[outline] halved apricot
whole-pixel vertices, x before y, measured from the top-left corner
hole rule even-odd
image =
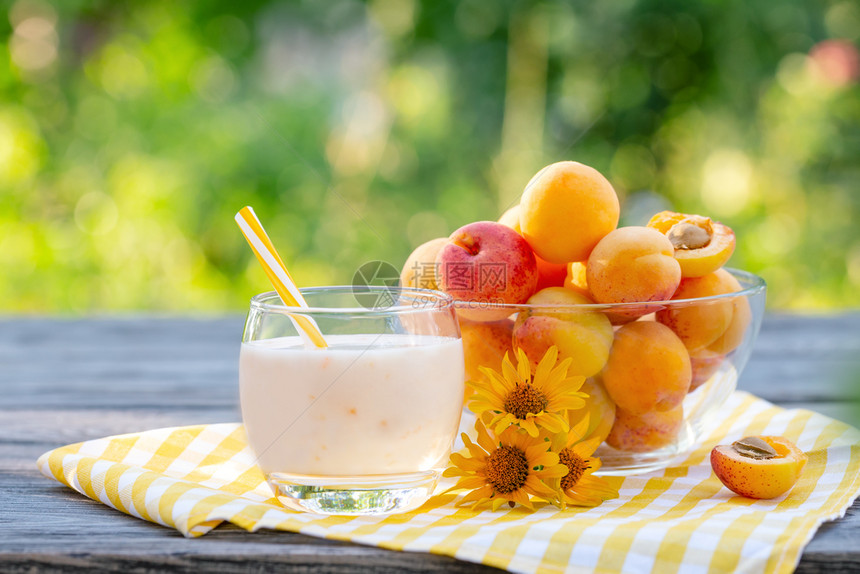
[[[734,442],[730,445],[719,445],[711,451],[710,459],[711,465],[716,475],[725,486],[737,494],[750,498],[767,499],[778,497],[792,488],[800,476],[808,458],[799,448],[786,438],[775,436],[750,436]]]
[[[731,228],[705,217],[668,211],[663,211],[653,216],[646,226],[665,234],[675,247],[675,257],[680,265],[683,277],[699,277],[715,271],[724,265],[732,255],[735,247],[735,235]]]

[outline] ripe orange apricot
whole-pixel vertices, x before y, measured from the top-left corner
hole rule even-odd
[[[752,436],[736,441],[731,445],[719,445],[712,450],[710,456],[711,465],[717,477],[729,489],[742,496],[758,499],[768,499],[778,497],[792,488],[800,476],[809,457],[786,438],[775,436]]]
[[[723,355],[737,347],[741,342],[751,319],[751,311],[746,297],[738,296],[705,301],[692,301],[688,303],[681,303],[657,312],[657,321],[671,328],[692,354],[704,349]],[[733,293],[741,290],[741,286],[731,274],[722,268],[714,272],[703,276],[682,279],[680,284],[674,295],[672,300],[692,299]]]
[[[506,353],[514,357],[512,342],[513,321],[508,319],[492,322],[473,322],[460,318],[460,326],[464,352],[466,380],[479,380],[484,376],[477,368],[483,366],[498,370]],[[467,393],[471,392],[467,386]]]
[[[616,408],[615,420],[611,430],[606,439],[608,445],[617,449],[633,452],[649,452],[669,445],[674,442],[683,424],[683,405],[679,405],[674,408],[666,411],[655,411],[637,415],[624,410],[620,408]]]
[[[619,303],[669,300],[679,285],[681,278],[680,266],[673,256],[673,246],[665,236],[651,228],[632,226],[614,230],[601,239],[588,258],[586,269],[586,278],[588,287],[597,303]]]
[[[689,391],[692,392],[710,379],[718,370],[726,356],[706,349],[696,352],[690,353],[690,357],[692,370],[692,378]]]
[[[498,222],[509,227],[518,233],[521,233],[519,219],[520,207],[518,203],[505,211],[498,220]]]
[[[438,268],[435,262],[436,257],[439,251],[447,242],[447,238],[438,238],[429,241],[417,247],[410,255],[404,264],[400,278],[400,286],[429,289],[438,289],[438,279],[437,274]]]
[[[605,441],[613,426],[615,418],[616,406],[598,377],[588,377],[579,390],[587,395],[585,408],[589,414],[589,425],[585,437],[595,437]]]
[[[539,256],[535,255],[537,265],[538,277],[538,283],[535,291],[539,291],[547,287],[559,286],[563,286],[567,272],[567,265],[563,263],[552,263],[545,260]],[[499,219],[498,222],[512,229],[518,233],[522,234],[519,222],[520,207],[518,203],[505,211]]]
[[[548,287],[563,287],[567,274],[568,268],[566,264],[549,263],[538,256],[535,256],[538,274],[538,283],[536,288],[536,292]]]
[[[513,329],[513,340],[515,348],[522,348],[530,358],[535,366],[551,346],[557,346],[559,353],[559,360],[572,357],[573,361],[567,375],[588,377],[600,372],[607,360],[613,340],[612,326],[604,314],[593,311],[577,310],[571,306],[593,303],[590,299],[564,287],[549,287],[534,294],[526,303],[544,307],[519,313]]]
[[[536,174],[526,186],[521,198],[519,219],[522,234],[538,256],[551,263],[563,263],[586,260],[598,241],[615,228],[619,220],[620,208],[617,196],[609,181],[595,169],[577,162],[563,161],[546,166]]]
[[[659,311],[657,315],[657,320],[671,328],[690,351],[697,351],[712,343],[725,333],[731,323],[733,312],[732,302],[726,298],[707,301],[698,301],[676,305]],[[737,283],[729,273],[722,270],[701,277],[682,279],[678,288],[672,298],[677,300],[686,299],[695,299],[734,292]]]
[[[667,236],[673,244],[675,257],[679,262],[683,277],[699,277],[715,271],[724,265],[732,255],[735,247],[735,235],[731,228],[705,217],[668,211],[664,211],[654,215],[646,226],[655,229]]]
[[[638,415],[650,412],[670,410],[681,404],[689,389],[692,374],[689,355],[683,344],[669,328],[657,322],[642,322],[638,321],[621,326],[616,332],[607,363],[602,372],[601,378],[612,399],[619,408]]]
[[[709,345],[707,349],[714,352],[722,354],[726,354],[737,348],[743,341],[747,328],[751,321],[752,317],[752,312],[748,300],[744,296],[739,296],[731,299],[733,311],[732,317],[732,321],[722,336]]]

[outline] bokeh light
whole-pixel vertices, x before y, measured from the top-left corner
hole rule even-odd
[[[860,307],[860,199],[856,183],[860,177],[860,7],[853,1],[706,4],[669,1],[495,3],[479,1],[386,0],[234,4],[146,2],[138,4],[13,0],[0,24],[4,52],[0,65],[0,306],[4,312],[88,312],[106,310],[242,310],[249,296],[268,286],[231,218],[240,207],[254,205],[301,285],[347,283],[362,262],[384,259],[399,267],[414,246],[475,220],[495,219],[515,201],[533,173],[547,163],[571,158],[592,165],[610,178],[624,204],[625,224],[642,224],[653,212],[668,208],[709,215],[735,228],[739,243],[731,265],[762,274],[770,285],[768,305],[784,310]]]

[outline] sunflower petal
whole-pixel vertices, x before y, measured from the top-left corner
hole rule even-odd
[[[557,493],[556,489],[550,486],[540,479],[535,476],[535,480],[530,483],[528,479],[524,488],[527,486],[531,493],[537,496],[544,497],[550,500],[557,498]]]
[[[468,409],[477,415],[479,415],[484,412],[493,410],[497,407],[494,404],[486,400],[476,400],[468,403]]]
[[[491,496],[494,490],[491,485],[486,485],[465,495],[461,502],[466,502],[475,500],[479,500],[482,498],[486,498]]]
[[[529,417],[526,419],[520,421],[519,425],[532,437],[537,437],[539,433],[538,428],[535,423],[535,419],[533,417]]]
[[[590,457],[602,442],[599,436],[593,436],[572,446],[572,451],[583,459]]]
[[[517,371],[523,382],[528,382],[532,380],[531,361],[523,349],[520,347],[517,351],[518,364],[517,365]]]
[[[473,473],[483,469],[486,467],[486,460],[477,460],[473,458],[464,457],[456,463],[452,458],[451,462],[464,471]]]
[[[528,494],[521,488],[507,494],[508,497],[515,502],[527,507],[527,508],[531,508],[531,506]]]
[[[598,498],[583,496],[577,493],[569,491],[565,491],[564,495],[564,499],[567,504],[578,506],[592,507],[597,506],[603,501]]]
[[[585,400],[579,397],[569,397],[559,402],[562,406],[558,409],[559,411],[568,410],[576,410],[583,409],[587,404]]]
[[[477,436],[478,444],[488,453],[493,452],[496,448],[494,439],[490,435],[488,429],[480,419],[476,419],[475,428],[477,432]]]
[[[600,478],[591,476],[587,479],[581,479],[576,490],[580,491],[588,492],[605,500],[617,498],[619,497],[618,490]]]
[[[529,458],[529,464],[532,466],[542,466],[547,467],[559,464],[559,454],[549,451],[541,452],[537,454],[527,451],[527,456],[532,453],[532,458]]]
[[[503,397],[515,387],[517,378],[511,379],[505,376],[504,365],[502,374],[491,369],[486,369],[484,372],[491,384],[494,392],[499,398],[499,400],[503,400]],[[510,368],[513,369],[512,365]]]
[[[511,362],[503,362],[501,374],[506,383],[506,389],[510,390],[514,388],[517,384],[521,384],[527,381],[529,379],[523,379],[520,374]]]
[[[542,389],[550,379],[550,376],[556,364],[558,353],[558,348],[553,344],[545,353],[538,364],[534,374],[534,385]]]
[[[511,413],[505,413],[497,415],[493,418],[489,426],[491,426],[496,435],[499,435],[512,425],[516,423],[517,419]]]
[[[578,421],[571,426],[568,435],[568,444],[580,441],[585,435],[588,430],[590,423],[590,413],[586,409],[580,414],[573,414],[576,410],[573,411],[568,411],[568,421],[571,422],[574,420]]]
[[[561,382],[562,386],[572,391],[580,392],[580,390],[585,381],[585,377],[581,376],[575,376],[566,378]],[[581,393],[588,397],[587,393]]]
[[[561,415],[549,413],[544,413],[536,417],[538,424],[547,431],[552,434],[563,432],[567,432],[567,422]]]
[[[462,478],[457,481],[458,482],[443,493],[447,493],[460,490],[471,490],[475,487],[470,487],[463,484],[470,479],[468,478]]]
[[[485,478],[476,476],[469,476],[471,477],[466,477],[458,481],[458,487],[471,490],[481,488],[487,486],[487,482]]]
[[[552,378],[558,377],[565,378],[573,361],[572,357],[568,357],[558,362],[551,374]]]
[[[545,467],[541,474],[542,477],[559,478],[566,476],[568,474],[569,470],[567,466],[563,464],[552,465],[554,466]]]

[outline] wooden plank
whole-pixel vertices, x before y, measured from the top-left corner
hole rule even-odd
[[[23,408],[54,408],[68,405],[111,408],[126,405],[178,408],[228,407],[236,404],[238,343],[242,317],[206,320],[129,318],[73,321],[17,319],[4,323],[0,335],[0,370],[3,374],[4,404]],[[738,386],[772,401],[791,402],[818,400],[860,400],[860,337],[856,315],[819,318],[768,317]]]

